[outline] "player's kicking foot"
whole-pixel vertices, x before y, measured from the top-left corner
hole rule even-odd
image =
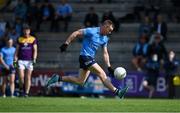
[[[48,81],[46,85],[46,87],[49,87],[50,85],[55,83],[59,81],[60,80],[60,76],[57,74],[53,74],[53,75]]]
[[[127,86],[123,88],[124,89],[119,90],[117,95],[118,95],[120,99],[124,98],[124,96],[128,90],[129,87]]]

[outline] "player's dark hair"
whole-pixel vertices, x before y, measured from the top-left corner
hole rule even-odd
[[[27,24],[23,24],[23,29],[31,29],[29,25]]]
[[[4,41],[7,43],[10,39],[11,40],[14,42],[12,38],[8,37],[6,37]]]

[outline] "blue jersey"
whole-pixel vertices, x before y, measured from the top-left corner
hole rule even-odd
[[[83,29],[83,33],[84,37],[83,38],[82,47],[80,53],[80,55],[86,56],[90,56],[90,57],[94,58],[97,51],[98,47],[103,47],[107,46],[108,38],[109,37],[100,34],[100,27],[95,27],[93,28],[89,28]]]
[[[13,47],[7,48],[9,47],[3,47],[0,52],[0,54],[2,57],[4,61],[8,66],[13,65],[13,61],[15,52],[15,48]]]

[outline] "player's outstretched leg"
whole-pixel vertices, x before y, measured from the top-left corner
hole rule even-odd
[[[53,74],[53,75],[48,81],[46,85],[46,87],[48,87],[53,84],[57,82],[61,81],[62,77],[61,76],[57,74]]]
[[[114,86],[113,85],[109,79],[108,81],[108,79],[105,72],[104,73],[103,69],[96,63],[94,64],[90,67],[90,70],[94,73],[99,76],[104,85],[109,89],[116,95],[120,98],[122,98],[120,99],[124,98],[124,96],[128,90],[128,87],[127,86],[122,89],[118,89]]]

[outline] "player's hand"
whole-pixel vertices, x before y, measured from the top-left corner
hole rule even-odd
[[[17,68],[17,61],[13,61],[13,64],[14,68]]]
[[[69,45],[65,43],[60,46],[60,50],[61,52],[65,52],[68,46]]]
[[[33,59],[33,65],[37,64],[36,63],[36,59]]]
[[[112,76],[114,76],[114,69],[112,67],[108,67],[109,74]]]
[[[10,67],[8,66],[5,67],[6,70],[10,70]]]

